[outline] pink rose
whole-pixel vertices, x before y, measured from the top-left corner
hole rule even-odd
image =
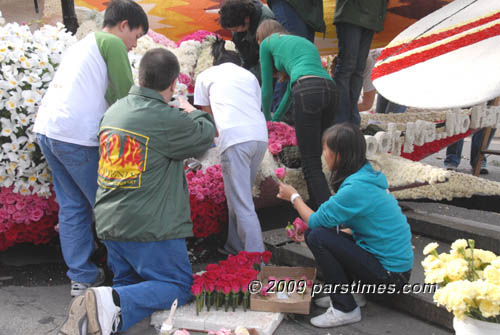
[[[36,208],[31,211],[29,218],[31,221],[35,221],[35,222],[39,221],[42,217],[44,213],[40,208]]]
[[[293,225],[295,227],[296,233],[304,233],[307,228],[307,226],[303,220],[299,217],[298,217],[294,220]]]
[[[281,143],[270,143],[268,147],[270,152],[274,155],[278,155],[282,150],[282,146]]]
[[[285,177],[286,173],[286,172],[285,168],[281,167],[282,168],[276,168],[274,172],[275,172],[276,177],[281,181],[283,181]]]

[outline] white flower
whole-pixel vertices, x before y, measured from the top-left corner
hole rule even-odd
[[[13,124],[11,120],[5,118],[1,118],[0,120],[1,124],[1,136],[8,136],[10,137],[17,129],[17,127]]]

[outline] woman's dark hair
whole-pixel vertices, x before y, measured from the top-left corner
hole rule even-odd
[[[214,66],[229,62],[241,66],[242,64],[242,60],[238,53],[234,51],[228,50],[225,49],[225,40],[223,39],[217,38],[215,42],[212,44],[212,48],[211,53],[214,58],[213,63]]]
[[[252,17],[252,15],[256,10],[255,5],[251,1],[247,0],[227,0],[221,7],[219,12],[220,20],[219,18],[220,24],[224,29],[236,27],[240,26],[245,25],[245,17]]]
[[[140,86],[152,89],[158,91],[162,91],[168,88],[178,77],[180,70],[179,62],[173,53],[163,48],[157,48],[148,50],[142,58],[139,67],[139,82]]]
[[[146,14],[142,7],[138,4],[132,0],[112,0],[108,5],[105,11],[103,25],[103,27],[113,27],[125,20],[128,20],[128,25],[131,30],[139,27],[143,28],[144,33],[147,33],[149,29],[148,19]]]
[[[349,123],[340,123],[342,124],[337,124],[325,130],[322,141],[328,148],[332,152],[337,153],[339,158],[335,162],[330,180],[330,184],[333,190],[337,192],[340,186],[345,179],[356,172],[366,164],[366,143],[365,138],[359,127],[359,126]]]

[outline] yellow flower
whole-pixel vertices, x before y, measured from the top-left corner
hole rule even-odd
[[[500,307],[498,303],[494,303],[488,300],[480,300],[479,304],[479,308],[481,312],[482,316],[486,317],[486,318],[498,315],[500,314]]]
[[[423,250],[423,254],[426,255],[434,251],[439,245],[439,244],[435,242],[430,242]]]
[[[491,283],[496,285],[500,285],[500,269],[495,267],[491,265],[488,265],[484,270],[483,275],[486,280]]]
[[[487,250],[478,249],[474,249],[474,259],[479,258],[482,263],[490,263],[498,257],[492,252]]]
[[[466,273],[468,269],[468,265],[467,261],[461,258],[457,258],[449,262],[445,263],[445,270],[446,276],[450,281],[454,281],[464,279]]]
[[[434,255],[428,255],[421,263],[425,271],[426,271],[437,268],[442,266],[443,263],[442,262],[439,258]]]
[[[465,249],[468,245],[466,240],[464,239],[459,239],[457,240],[451,244],[451,248],[453,251],[457,251],[462,248]]]

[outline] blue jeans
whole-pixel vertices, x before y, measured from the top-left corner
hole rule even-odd
[[[345,122],[349,122],[360,125],[360,116],[357,106],[363,82],[363,73],[373,37],[373,31],[350,23],[337,23],[336,28],[338,43],[338,59],[334,75],[334,79],[336,83],[339,94],[339,103],[335,118],[335,124]]]
[[[390,101],[386,99],[386,98],[379,94],[377,94],[376,113],[386,113],[384,114],[393,113],[403,113],[406,111],[407,107],[398,104]]]
[[[331,194],[325,175],[323,174],[321,158],[322,152],[322,135],[325,130],[333,124],[337,103],[337,94],[334,81],[314,76],[309,78],[299,79],[295,82],[292,88],[293,106],[296,122],[296,135],[301,157],[302,170],[307,184],[309,195],[313,209],[315,209],[330,198]]]
[[[88,147],[51,139],[38,133],[37,137],[38,143],[52,171],[53,182],[59,207],[59,233],[62,252],[65,262],[69,269],[67,275],[71,280],[82,283],[94,283],[98,276],[98,270],[96,265],[89,259],[95,248],[95,240],[92,225],[93,209],[95,202],[97,187],[97,174],[99,158],[99,147]]]
[[[176,298],[180,307],[191,299],[192,269],[189,261],[185,239],[174,239],[165,241],[151,242],[123,242],[107,240],[103,241],[107,249],[107,262],[114,274],[113,287],[120,297],[121,317],[120,331],[125,331],[132,326],[158,310],[170,309],[171,305]]]
[[[458,141],[447,147],[446,153],[446,157],[443,164],[447,167],[458,167],[461,161],[461,157],[464,141],[463,139]],[[479,154],[484,134],[484,128],[472,135],[471,145],[470,162],[471,166],[474,166]],[[487,149],[489,146],[491,141],[494,136],[496,129],[492,129],[490,136],[488,140]],[[487,160],[485,156],[483,156],[482,167],[485,168],[487,163]]]
[[[274,0],[272,7],[273,12],[278,22],[284,26],[289,32],[295,35],[303,37],[314,43],[314,36],[315,34],[314,29],[307,25],[301,17],[295,10],[293,7],[283,0]],[[287,88],[288,82],[276,82],[273,95],[272,109],[273,113],[278,107]],[[282,115],[285,115],[289,112],[287,111]]]
[[[333,287],[337,284],[350,284],[354,281],[358,280],[362,283],[371,284],[395,284],[396,291],[409,281],[411,270],[403,273],[387,271],[380,263],[375,256],[357,245],[353,240],[351,235],[341,232],[338,235],[336,229],[332,229],[321,227],[306,230],[305,235],[305,240],[325,278],[325,284],[329,284]],[[357,305],[351,293],[340,293],[338,289],[337,292],[330,294],[332,305],[335,309],[345,312],[349,312],[355,309]]]

